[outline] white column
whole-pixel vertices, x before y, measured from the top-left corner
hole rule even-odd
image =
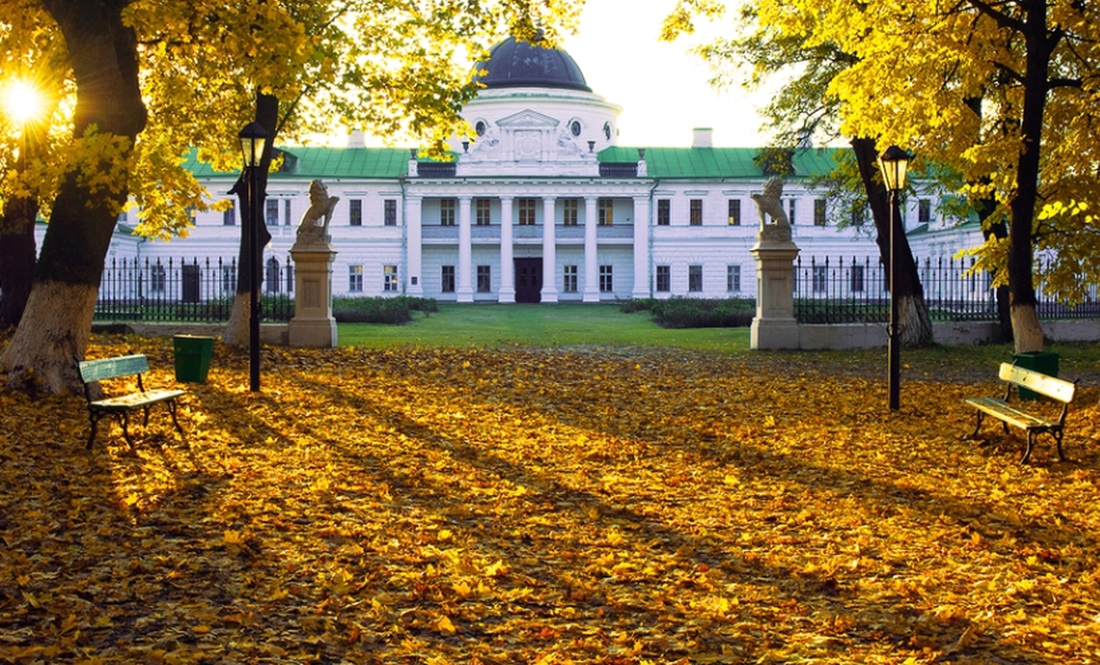
[[[406,198],[405,213],[406,235],[406,293],[411,296],[418,297],[423,297],[422,232],[422,198],[418,196],[411,196]]]
[[[556,248],[555,225],[555,197],[545,196],[543,200],[543,222],[544,226],[543,243],[543,279],[540,299],[542,303],[558,303],[558,291],[556,287]]]
[[[514,257],[513,248],[513,199],[509,197],[501,197],[500,275],[501,283],[499,294],[499,303],[515,303]]]
[[[585,230],[584,253],[584,278],[583,301],[594,303],[600,301],[598,274],[598,262],[597,251],[598,245],[597,220],[597,197],[585,197]]]
[[[634,282],[632,292],[632,298],[645,298],[650,297],[649,277],[651,270],[649,263],[650,252],[649,239],[650,197],[647,195],[634,197],[634,250],[633,254],[634,270]]]
[[[459,208],[459,228],[458,249],[459,253],[458,272],[458,283],[456,287],[456,302],[473,302],[472,249],[471,210],[472,196],[463,196],[458,198]]]

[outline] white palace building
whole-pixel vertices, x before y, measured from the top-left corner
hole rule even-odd
[[[579,67],[566,52],[507,39],[492,50],[480,94],[463,111],[477,138],[452,140],[453,162],[419,159],[407,148],[364,148],[362,136],[353,134],[347,147],[285,147],[283,168],[269,177],[265,214],[273,239],[265,249],[265,292],[293,289],[286,267],[299,220],[309,205],[309,183],[318,178],[339,201],[328,229],[334,251],[332,290],[336,296],[420,295],[444,302],[596,302],[679,296],[718,298],[755,295],[755,264],[750,253],[758,230],[757,211],[749,194],[759,192],[767,176],[753,161],[759,149],[714,147],[709,129],[696,129],[691,148],[627,147],[617,145],[619,107],[590,90]],[[879,263],[872,225],[835,228],[832,202],[810,188],[809,177],[831,171],[835,150],[796,150],[793,175],[785,176],[783,198],[802,257],[866,258]],[[241,228],[235,211],[198,213],[188,237],[165,242],[116,235],[111,256],[152,262],[221,260],[228,264],[237,256]],[[903,215],[915,256],[948,256],[981,240],[973,227],[961,235],[955,220],[939,219],[935,196],[908,198]],[[227,199],[236,177],[194,162],[189,165],[215,199]]]

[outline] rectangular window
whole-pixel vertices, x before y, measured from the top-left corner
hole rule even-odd
[[[475,223],[479,226],[487,226],[491,224],[491,203],[490,199],[484,198],[475,199]]]
[[[850,278],[850,291],[853,293],[862,293],[864,290],[864,266],[854,265],[851,267]]]
[[[520,198],[517,203],[518,211],[518,225],[523,226],[532,226],[536,224],[536,199],[532,198]]]
[[[289,226],[292,224],[291,215],[291,199],[284,199],[284,225]]]
[[[456,201],[452,198],[440,199],[440,226],[455,226],[455,219]]]
[[[671,283],[670,266],[666,265],[658,265],[656,268],[656,279],[655,290],[658,292],[669,292]]]
[[[349,275],[348,290],[349,292],[358,293],[363,291],[363,269],[362,265],[349,265]]]
[[[728,224],[731,226],[737,226],[741,225],[741,199],[730,199],[728,202]]]
[[[690,199],[689,218],[689,224],[692,226],[701,226],[703,221],[703,201],[700,199]]]
[[[279,222],[279,202],[275,199],[265,199],[265,221],[268,227],[278,226]]]
[[[383,291],[388,292],[394,292],[398,291],[398,267],[395,265],[384,265],[384,278]]]
[[[397,201],[393,199],[386,199],[384,202],[384,226],[397,226]]]
[[[236,223],[236,211],[234,202],[230,200],[230,206],[223,213],[223,226],[234,226]]]
[[[604,198],[599,198],[597,206],[597,215],[598,225],[603,226],[611,226],[613,223],[613,217],[614,203],[612,199]]]
[[[657,225],[666,226],[670,225],[670,199],[659,199],[657,202]]]
[[[813,266],[812,271],[812,290],[816,293],[824,293],[827,289],[827,281],[828,275],[826,266]]]
[[[926,199],[920,199],[918,202],[919,223],[929,223],[931,220],[931,201]]]
[[[563,268],[563,292],[570,293],[574,293],[578,292],[578,266],[574,265],[565,265]]]
[[[119,213],[116,222],[119,224],[126,224],[128,220],[128,215],[127,211],[123,211]]]
[[[455,293],[455,266],[451,265],[443,265],[441,268],[441,292],[446,293]]]
[[[606,293],[613,292],[613,265],[601,265],[599,268],[599,287],[601,292]]]
[[[826,199],[819,198],[814,200],[814,225],[822,227],[826,226],[826,213],[827,209],[826,204]]]
[[[491,266],[487,265],[477,265],[477,293],[489,293],[491,290]]]
[[[166,289],[166,271],[164,267],[159,261],[150,268],[150,284],[151,290],[155,293],[164,293]]]
[[[579,204],[578,199],[562,199],[563,213],[563,226],[577,226],[579,217]]]
[[[688,292],[703,292],[703,267],[700,265],[690,265],[688,268]]]
[[[788,204],[788,220],[791,225],[795,225],[796,215],[796,199],[789,199]]]
[[[741,292],[741,265],[727,265],[727,292]]]
[[[362,200],[358,199],[351,199],[349,202],[349,222],[350,226],[362,226],[363,220],[362,211],[363,213]]]

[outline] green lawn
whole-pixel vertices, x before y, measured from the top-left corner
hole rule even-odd
[[[575,345],[616,346],[661,346],[714,351],[743,351],[749,348],[749,328],[662,329],[653,322],[648,312],[624,314],[617,305],[573,304],[539,305],[515,304],[440,304],[438,312],[425,316],[419,314],[413,323],[403,326],[372,324],[339,324],[339,341],[341,346],[373,348],[404,344],[432,346],[493,348],[520,344],[553,347]]]

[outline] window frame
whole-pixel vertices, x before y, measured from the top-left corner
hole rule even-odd
[[[657,214],[656,225],[661,226],[671,226],[671,200],[667,198],[657,200]]]
[[[349,199],[349,226],[359,227],[363,226],[363,203],[362,199]]]
[[[456,220],[456,214],[457,202],[455,198],[440,198],[440,226],[451,227],[455,226]]]
[[[474,199],[475,215],[475,225],[480,226],[487,226],[491,225],[491,212],[492,210],[490,198],[479,197]]]
[[[703,199],[689,199],[689,226],[703,226]]]
[[[476,293],[491,293],[491,266],[487,264],[481,264],[476,267]]]
[[[441,278],[440,293],[455,293],[456,289],[456,270],[454,265],[441,265]]]
[[[692,264],[688,266],[688,293],[703,293],[703,265],[699,264]]]
[[[742,285],[741,264],[727,264],[727,292],[732,293],[740,293],[742,289]]]
[[[348,269],[348,293],[363,293],[363,264],[349,264]]]
[[[387,264],[383,266],[383,292],[397,292],[399,289],[398,276],[399,276],[397,264]]]
[[[522,197],[517,200],[516,206],[517,212],[517,226],[535,226],[537,223],[537,202],[535,198],[529,197]]]
[[[728,200],[727,212],[728,224],[730,226],[741,226],[741,199],[737,198],[732,198]]]
[[[614,293],[614,273],[612,264],[599,265],[599,289],[601,293]]]
[[[397,226],[397,199],[384,199],[384,226]]]
[[[563,293],[577,293],[579,289],[579,273],[578,266],[573,264],[563,266]]]
[[[671,265],[655,265],[655,292],[660,293],[667,293],[671,292]]]

